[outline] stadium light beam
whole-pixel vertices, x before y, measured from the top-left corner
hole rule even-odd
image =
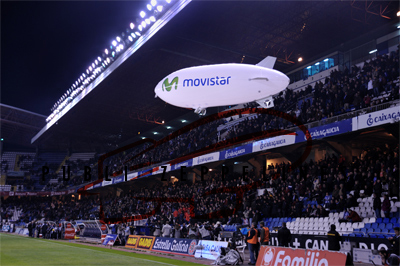
[[[375,50],[371,50],[369,53],[369,54],[373,54],[373,53],[377,52],[377,49],[373,49]]]

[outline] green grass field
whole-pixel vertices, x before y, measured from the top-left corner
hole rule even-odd
[[[89,246],[60,241],[36,239],[7,234],[0,234],[0,266],[17,265],[107,265],[111,266],[116,265],[127,265],[144,266],[157,265],[161,266],[172,265],[187,265],[200,266],[198,264],[172,259],[143,254],[132,253],[110,249]]]

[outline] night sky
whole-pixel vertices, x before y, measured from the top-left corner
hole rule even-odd
[[[1,103],[24,109],[44,115],[49,116],[51,107],[71,86],[95,59],[99,56],[115,37],[129,27],[130,22],[135,22],[141,10],[146,10],[147,1],[135,1],[107,2],[93,1],[87,2],[59,1],[27,2],[1,1]]]

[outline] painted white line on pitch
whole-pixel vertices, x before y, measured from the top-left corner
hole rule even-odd
[[[92,251],[110,254],[116,256],[122,255],[125,256],[132,257],[125,254],[119,254],[111,253],[103,251],[92,249],[82,247],[78,247],[67,245],[53,241],[46,241],[34,238],[26,238],[29,239],[34,240],[49,244],[56,244],[61,245],[65,247],[76,248],[80,249],[84,249]],[[133,258],[151,262],[167,265],[176,266],[176,264],[172,264],[156,261],[148,259],[133,257]],[[8,236],[15,237],[14,235],[10,235],[6,234],[8,235],[2,235],[2,237],[4,236]],[[151,254],[150,256],[152,256]]]

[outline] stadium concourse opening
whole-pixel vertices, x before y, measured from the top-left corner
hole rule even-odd
[[[394,1],[366,2],[192,2],[189,0],[150,1],[134,12],[138,16],[130,18],[123,31],[97,50],[101,51],[52,107],[47,117],[30,104],[40,101],[32,97],[29,105],[20,97],[23,93],[10,93],[10,71],[5,74],[6,103],[13,102],[11,94],[19,94],[18,108],[1,103],[1,179],[0,179],[1,264],[47,264],[40,256],[43,248],[55,258],[53,264],[69,264],[72,257],[79,259],[76,264],[96,263],[191,265],[193,262],[266,265],[395,265],[399,257],[400,200],[399,200],[399,159],[400,98],[398,3]],[[251,102],[207,108],[207,115],[202,105],[195,110],[180,108],[153,97],[158,82],[167,94],[214,85],[203,98],[216,100],[235,90],[216,96],[221,85],[225,90],[240,79],[237,73],[224,69],[228,62],[241,66],[253,66],[268,56],[276,57],[276,70],[260,71],[242,87],[248,97],[254,82],[257,86],[277,88],[272,75],[278,73],[291,80],[285,89],[263,100],[256,97]],[[169,73],[179,73],[179,70],[218,64],[218,72],[177,77]],[[19,6],[7,2],[6,7],[15,12],[7,12],[6,21],[13,21],[8,16],[18,14]],[[64,68],[69,62],[58,63],[57,73],[74,73]],[[60,84],[34,84],[33,78],[31,87],[58,87]],[[15,89],[25,86],[22,79],[14,79]],[[47,64],[37,64],[37,68],[47,73]],[[13,63],[4,59],[12,70]],[[41,96],[40,105],[47,105]],[[264,108],[267,101],[272,108]],[[102,3],[97,3],[100,14]]]

